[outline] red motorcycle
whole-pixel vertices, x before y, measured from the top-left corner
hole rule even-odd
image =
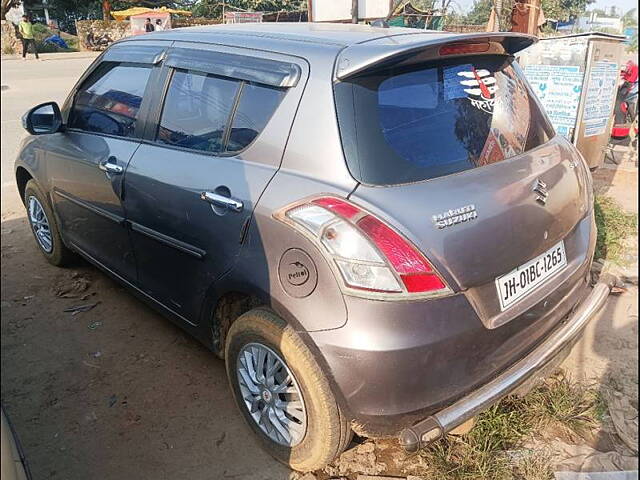
[[[638,76],[639,70],[637,64],[630,60],[621,71],[621,83],[618,90],[614,111],[614,124],[612,128],[611,136],[616,139],[623,139],[628,137],[632,127],[636,136],[638,132],[638,125],[636,119],[638,111]]]

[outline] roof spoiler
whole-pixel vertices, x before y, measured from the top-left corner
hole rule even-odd
[[[493,47],[488,51],[482,53],[512,55],[538,41],[537,37],[530,35],[509,32],[454,34],[439,32],[425,32],[396,35],[356,44],[346,48],[340,53],[336,66],[335,78],[342,80],[368,69],[400,63],[411,57],[419,56],[420,60],[424,61],[440,57],[439,50],[443,45],[485,42]],[[458,56],[468,56],[468,52]]]

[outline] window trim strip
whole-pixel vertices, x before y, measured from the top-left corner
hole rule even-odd
[[[120,44],[114,44],[111,48],[107,49],[101,59],[103,62],[126,63],[138,63],[156,65],[164,60],[168,46],[135,45],[135,42],[127,42]]]

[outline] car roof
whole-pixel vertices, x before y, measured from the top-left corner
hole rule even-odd
[[[264,23],[224,24],[181,28],[158,32],[153,32],[123,39],[118,42],[129,41],[157,40],[216,44],[292,55],[308,59],[322,57],[333,65],[337,57],[337,76],[342,79],[364,69],[369,65],[382,62],[390,57],[438,44],[468,40],[472,41],[483,39],[504,43],[508,52],[513,53],[534,43],[538,38],[532,36],[510,32],[481,32],[461,34],[449,32],[397,27],[378,27],[360,24],[292,22],[266,22]]]
[[[291,49],[296,48],[296,44],[309,43],[344,47],[389,37],[401,35],[437,35],[443,37],[454,37],[454,33],[398,27],[388,28],[357,24],[331,23],[314,23],[302,22],[296,23],[274,22],[262,23],[226,24],[181,28],[160,32],[145,34],[144,39],[169,39],[179,41],[190,41],[196,34],[201,42],[205,38],[210,37],[211,43],[216,43],[220,37],[235,37],[238,46],[243,47],[245,43],[252,44],[257,39],[265,40],[272,39],[278,43],[285,42],[291,43]],[[265,48],[269,48],[268,43]]]

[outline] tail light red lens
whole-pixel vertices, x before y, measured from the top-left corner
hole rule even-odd
[[[623,113],[627,113],[628,111],[628,106],[627,102],[623,101],[620,105],[620,108]]]
[[[357,224],[373,242],[384,255],[394,269],[400,276],[408,292],[423,292],[443,289],[447,287],[423,256],[400,235],[372,215],[367,215],[358,220]]]
[[[324,197],[315,199],[312,203],[319,205],[347,219],[350,219],[362,212],[358,208],[351,204],[345,201],[336,198],[330,197]]]
[[[335,263],[348,289],[405,296],[420,294],[427,295],[450,294],[450,290],[422,253],[415,248],[410,242],[381,220],[352,203],[340,198],[323,196],[285,208],[275,216],[299,229],[312,238]]]

